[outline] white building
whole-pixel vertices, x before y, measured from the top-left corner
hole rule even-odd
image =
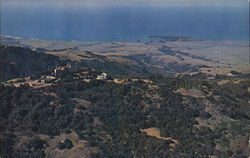
[[[105,73],[100,74],[102,75],[98,75],[96,79],[99,80],[106,80],[107,78],[107,74]]]

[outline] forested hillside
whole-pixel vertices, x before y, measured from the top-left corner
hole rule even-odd
[[[0,48],[0,81],[6,80],[14,78],[23,77],[29,76],[33,74],[37,74],[42,72],[47,71],[61,64],[58,57],[51,55],[44,54],[35,52],[27,48],[7,46],[1,45]]]
[[[52,74],[48,69],[46,63],[55,66],[61,63],[57,57],[36,53],[24,48],[2,47],[1,62],[18,63],[13,65],[19,77],[29,75],[20,73],[28,70],[32,72],[42,70],[39,75],[31,75],[31,79],[38,80],[43,86],[35,86],[24,79],[18,83],[5,81],[0,84],[0,121],[1,129],[0,142],[1,146],[0,155],[4,158],[72,158],[83,157],[104,158],[111,157],[120,158],[139,157],[152,158],[193,157],[197,158],[212,157],[237,157],[248,158],[248,144],[250,129],[249,85],[250,86],[249,74],[237,74],[233,76],[218,75],[210,76],[202,73],[179,75],[175,77],[165,77],[161,75],[132,70],[136,75],[132,73],[125,78],[129,71],[117,63],[110,67],[104,62],[100,68],[91,61],[75,64],[61,75]],[[74,74],[80,69],[88,67],[97,69],[93,73],[106,72],[111,78],[99,80],[92,76],[84,79],[75,78]],[[54,79],[47,82],[42,82],[44,75]],[[4,65],[2,69],[7,71],[8,70]],[[2,74],[4,80],[7,74]],[[118,71],[124,75],[119,76]],[[38,66],[30,66],[33,64]]]

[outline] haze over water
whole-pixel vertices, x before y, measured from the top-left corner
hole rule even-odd
[[[8,6],[2,6],[1,35],[33,38],[55,40],[68,40],[91,41],[133,41],[142,40],[150,35],[173,36],[186,36],[204,39],[223,40],[249,40],[249,22],[248,7],[165,7],[133,7],[129,6],[119,7],[97,7],[93,6],[89,7],[80,6],[68,7],[64,5],[62,6],[49,6],[45,5],[37,6]]]

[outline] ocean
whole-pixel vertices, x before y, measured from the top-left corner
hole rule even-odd
[[[1,35],[22,37],[53,40],[80,41],[130,41],[145,40],[149,35],[170,36],[186,36],[195,38],[217,40],[238,40],[245,41],[249,40],[249,12],[247,7],[229,7],[225,8],[219,7],[96,7],[76,6],[72,7],[62,6],[48,6],[44,5],[38,6],[26,6],[2,6],[1,11]]]

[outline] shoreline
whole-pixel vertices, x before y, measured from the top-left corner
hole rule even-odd
[[[227,41],[243,43],[250,43],[250,39],[246,40],[241,40],[223,39],[210,39],[194,37],[186,36],[175,36],[171,35],[167,36],[163,35],[148,35],[144,37],[143,36],[144,40],[137,38],[139,39],[129,40],[119,40],[115,41],[101,40],[73,40],[53,39],[49,39],[30,37],[26,37],[7,35],[1,35],[0,33],[0,41],[2,37],[3,38],[13,38],[18,40],[22,39],[29,40],[37,40],[46,41],[63,42],[94,42],[109,43],[116,42],[127,43],[136,42],[134,43],[146,42],[150,42],[151,39],[156,39],[161,40],[165,38],[176,38],[180,39],[181,42],[183,38],[184,40],[182,41],[213,41],[222,42]],[[175,42],[179,40],[172,41],[168,40],[167,40],[165,41],[168,42]],[[186,39],[188,40],[185,40]]]

